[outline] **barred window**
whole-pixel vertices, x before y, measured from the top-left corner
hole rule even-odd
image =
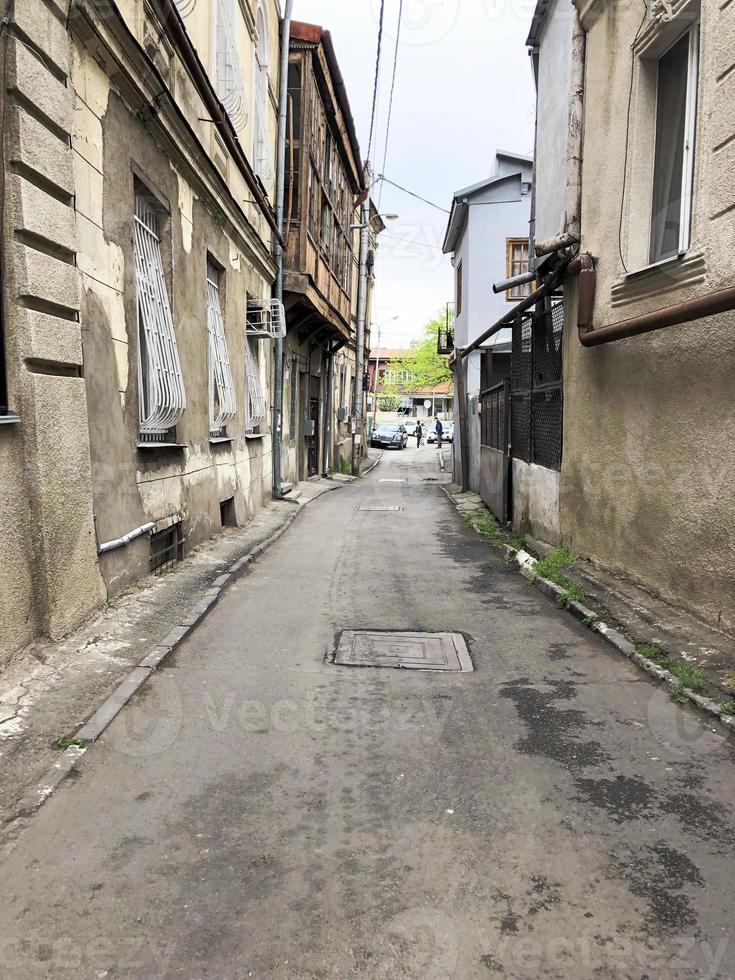
[[[209,382],[209,413],[210,437],[215,438],[227,436],[226,426],[234,419],[236,412],[236,401],[221,309],[219,282],[221,272],[209,261],[207,267],[207,315]]]
[[[254,53],[254,139],[253,158],[255,170],[269,191],[275,180],[272,149],[269,143],[267,119],[268,103],[268,35],[266,15],[263,5],[259,4],[257,9],[256,38]]]
[[[261,378],[259,341],[254,338],[246,337],[246,403],[247,407],[246,420],[246,434],[260,434],[266,418],[266,409]]]
[[[159,208],[144,192],[138,191],[135,196],[134,229],[134,254],[138,317],[140,434],[143,441],[154,442],[163,441],[182,416],[186,405],[186,399],[179,355],[170,305],[165,281],[159,232]]]
[[[237,0],[216,0],[215,17],[215,25],[214,76],[217,93],[236,130],[241,130],[247,122],[248,114],[244,85],[237,47],[237,14],[239,7]]]

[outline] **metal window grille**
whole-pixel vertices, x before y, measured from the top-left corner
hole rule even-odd
[[[186,405],[186,399],[179,355],[164,276],[157,214],[151,202],[144,193],[136,193],[134,220],[134,254],[138,307],[140,420],[140,436],[145,441],[163,441],[182,416]]]
[[[225,435],[227,426],[236,416],[236,400],[223,323],[219,293],[219,272],[209,263],[207,269],[207,313],[209,380],[209,411],[210,435],[216,437]]]
[[[481,445],[506,452],[507,448],[507,431],[506,412],[508,383],[504,381],[480,393],[481,433]]]
[[[246,432],[256,432],[265,420],[266,414],[266,409],[260,374],[260,368],[257,345],[257,341],[251,338],[246,338],[246,383],[247,387],[246,398],[247,411],[246,420]]]
[[[259,3],[257,15],[257,41],[255,48],[254,77],[255,81],[254,104],[255,115],[254,120],[254,168],[266,188],[270,191],[275,181],[275,173],[268,141],[267,124],[268,90],[268,42],[267,25],[263,6]]]
[[[248,116],[244,84],[237,49],[237,29],[235,13],[238,8],[237,0],[216,0],[215,67],[216,85],[217,93],[236,130],[240,130],[245,126]]]
[[[151,535],[150,542],[150,569],[154,574],[159,575],[171,569],[174,565],[185,557],[185,549],[186,541],[182,522],[178,521],[170,526]]]

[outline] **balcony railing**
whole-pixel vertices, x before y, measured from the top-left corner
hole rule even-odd
[[[448,355],[452,353],[454,349],[454,329],[441,327],[438,331],[437,342],[437,353],[441,355]]]

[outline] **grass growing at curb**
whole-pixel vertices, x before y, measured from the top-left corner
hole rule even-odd
[[[525,544],[524,538],[516,534],[505,532],[495,518],[485,509],[481,507],[471,512],[462,515],[467,526],[475,529],[485,537],[494,548],[498,549],[504,544],[508,544],[516,550],[521,550]]]
[[[564,589],[564,595],[559,597],[557,601],[562,605],[569,600],[584,602],[585,596],[583,590],[560,572],[561,568],[573,564],[576,559],[568,550],[562,547],[557,547],[542,559],[538,560],[534,569],[537,574],[553,582]]]
[[[686,689],[696,692],[703,690],[705,684],[703,675],[699,669],[688,664],[677,663],[657,647],[653,645],[643,645],[638,648],[637,653],[673,674],[677,679],[677,683],[672,693],[673,697],[677,700],[681,700]],[[735,703],[731,703],[734,708]]]
[[[86,739],[75,737],[63,737],[56,740],[54,744],[55,748],[63,750],[73,746],[84,748],[87,744]]]
[[[726,702],[725,702],[720,705],[720,714],[722,715],[735,716],[735,700],[731,700]]]

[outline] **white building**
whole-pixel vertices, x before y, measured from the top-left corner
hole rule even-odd
[[[533,162],[531,157],[497,150],[494,174],[479,182],[455,192],[442,251],[452,254],[452,262],[455,272],[455,328],[454,343],[457,348],[465,348],[530,291],[530,285],[494,295],[492,283],[528,270],[529,230]],[[482,350],[471,352],[462,362],[467,405],[467,433],[470,489],[480,492],[480,417],[477,410],[481,379]],[[511,330],[498,331],[487,343],[487,349],[505,345],[511,340]],[[454,443],[454,479],[460,483],[462,445],[457,437]],[[459,424],[459,409],[455,384],[455,421]]]

